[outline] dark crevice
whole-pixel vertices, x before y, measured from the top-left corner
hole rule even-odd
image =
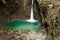
[[[47,22],[45,22],[44,25],[45,29],[47,33],[48,36],[48,26],[49,26]]]
[[[39,5],[37,1],[38,0],[34,0],[34,4],[36,8],[37,13],[35,14],[37,14],[37,18],[41,23],[42,25],[42,17],[40,11]]]

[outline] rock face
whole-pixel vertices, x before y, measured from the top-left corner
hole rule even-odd
[[[42,25],[42,28],[41,31],[42,31],[42,35],[43,33],[45,34],[46,33],[47,34],[47,37],[46,37],[47,39],[46,40],[60,40],[59,36],[60,37],[60,27],[59,26],[60,26],[60,14],[59,13],[60,13],[60,1],[59,0],[34,0],[34,13],[35,15],[34,15],[35,19],[36,19],[42,22],[43,25]],[[30,15],[31,0],[19,0],[17,1],[17,0],[10,0],[9,2],[8,0],[4,0],[4,1],[0,0],[0,24],[4,23],[9,22],[10,20],[14,20],[14,19],[28,19],[30,16],[29,15]],[[43,31],[43,30],[45,30]],[[44,32],[45,31],[45,32]]]
[[[40,6],[42,11],[40,11],[42,15],[42,21],[47,33],[47,40],[60,40],[59,36],[60,37],[60,27],[59,26],[60,26],[60,14],[59,14],[59,9],[60,9],[60,1],[59,0],[44,0],[42,1],[42,0],[37,0],[39,4],[40,7]],[[44,11],[45,10],[45,11]],[[43,11],[43,12],[42,12]]]
[[[10,0],[11,1],[7,0],[2,1],[3,0],[0,1],[1,5],[0,3],[1,7],[0,5],[0,16],[1,14],[0,19],[0,23],[4,23],[10,21],[8,20],[19,19],[25,19],[29,18],[30,12],[30,7],[31,3],[30,0],[27,1],[23,0],[17,0],[19,1],[13,0],[14,1]],[[5,1],[5,3],[3,2]]]

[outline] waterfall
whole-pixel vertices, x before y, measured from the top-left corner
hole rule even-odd
[[[34,20],[34,15],[33,12],[34,14],[33,9],[33,0],[32,1],[31,10],[30,19],[33,20]]]
[[[32,1],[31,8],[30,19],[26,21],[31,22],[36,22],[38,21],[34,19],[34,15],[33,8],[33,0]]]

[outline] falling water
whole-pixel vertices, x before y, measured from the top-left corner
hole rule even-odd
[[[31,10],[30,19],[26,21],[31,22],[36,22],[38,21],[34,19],[34,15],[33,8],[33,0],[32,1]]]
[[[7,28],[15,30],[38,30],[38,29],[40,25],[40,24],[36,19],[35,21],[33,14],[34,16],[33,9],[33,0],[32,1],[31,10],[30,19],[26,20],[19,20],[11,21],[6,24],[7,26]]]

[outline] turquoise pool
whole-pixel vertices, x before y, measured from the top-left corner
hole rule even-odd
[[[34,30],[39,28],[41,24],[38,22],[29,22],[22,20],[13,20],[15,21],[11,21],[6,24],[9,29],[18,30]]]

